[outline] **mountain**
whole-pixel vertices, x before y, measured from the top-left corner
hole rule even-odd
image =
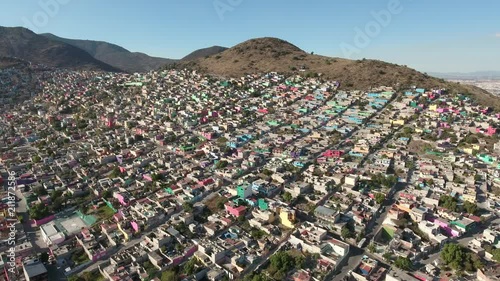
[[[175,61],[176,60],[149,56],[143,53],[135,52],[131,52],[124,48],[117,45],[101,41],[83,40],[62,38],[49,33],[41,34],[40,35],[50,39],[71,45],[86,51],[96,59],[128,72],[146,72],[160,67]]]
[[[71,45],[53,40],[36,34],[28,29],[19,27],[0,27],[0,57],[10,57],[17,58],[38,64],[42,64],[53,67],[57,67],[73,69],[80,69],[99,70],[116,72],[120,70],[94,58],[87,52]]]
[[[29,63],[20,59],[11,57],[0,57],[0,69],[10,68],[12,67],[24,65],[28,65]]]
[[[447,79],[455,79],[476,80],[494,80],[500,79],[500,71],[476,71],[478,72],[461,73],[457,72],[447,73],[429,73],[432,75],[440,78]]]
[[[184,61],[194,60],[199,58],[203,58],[207,56],[210,56],[218,54],[228,49],[228,48],[220,46],[213,46],[211,47],[205,48],[197,50],[182,58],[181,60]]]
[[[376,60],[365,59],[361,60],[353,60],[310,54],[302,50],[298,47],[284,40],[266,37],[248,40],[222,52],[208,57],[203,57],[188,61],[182,61],[165,67],[167,68],[192,69],[205,73],[226,77],[240,77],[246,74],[257,73],[277,72],[289,74],[295,73],[307,76],[314,76],[321,74],[322,78],[340,81],[343,89],[360,89],[367,90],[373,87],[382,85],[391,86],[398,88],[414,86],[427,88],[436,87],[446,88],[456,92],[468,93],[474,96],[479,103],[500,108],[500,102],[491,93],[473,86],[450,82],[424,74],[408,67]]]

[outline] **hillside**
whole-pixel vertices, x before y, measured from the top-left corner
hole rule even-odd
[[[16,58],[10,57],[0,57],[0,69],[8,68],[29,64],[24,61]]]
[[[213,46],[211,47],[205,48],[197,50],[182,58],[181,60],[185,61],[194,60],[200,58],[205,58],[206,56],[210,56],[218,54],[228,49],[228,48],[220,46]]]
[[[155,69],[157,69],[163,65],[168,64],[175,61],[175,60],[163,58],[153,57],[147,55],[143,53],[135,52],[131,52],[124,48],[117,45],[101,41],[82,40],[62,38],[49,33],[39,35],[45,36],[44,37],[71,45],[81,49],[87,52],[96,59],[120,69],[129,72],[146,72]]]
[[[321,73],[323,78],[340,81],[343,89],[360,89],[367,90],[372,87],[381,85],[399,87],[407,87],[415,85],[421,87],[442,87],[458,92],[472,94],[480,103],[500,109],[500,101],[489,93],[476,87],[449,82],[428,75],[407,67],[375,60],[353,60],[309,54],[292,44],[283,40],[275,38],[259,38],[246,41],[215,55],[177,63],[167,67],[193,69],[210,74],[228,77],[240,77],[249,73],[264,73],[269,72],[294,73],[312,76]]]
[[[53,67],[57,67],[73,69],[85,69],[111,71],[118,71],[120,70],[100,61],[94,58],[88,53],[78,48],[68,44],[60,42],[38,35],[27,29],[19,27],[12,28],[4,27],[0,27],[0,57],[10,57],[19,58],[37,64],[43,64]]]

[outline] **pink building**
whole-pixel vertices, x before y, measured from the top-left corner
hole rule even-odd
[[[209,140],[211,140],[215,138],[216,136],[215,132],[202,132],[201,135],[205,138]]]
[[[201,181],[198,182],[199,185],[203,186],[208,185],[214,183],[214,180],[212,178],[209,178],[205,179]]]
[[[234,217],[239,217],[245,214],[246,210],[246,207],[244,206],[236,206],[232,203],[229,202],[225,204],[226,211],[231,215],[236,216]]]
[[[323,157],[330,158],[337,158],[341,157],[344,153],[344,151],[340,150],[326,150],[322,155]]]

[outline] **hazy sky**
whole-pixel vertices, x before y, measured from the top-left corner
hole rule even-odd
[[[50,32],[63,37],[83,39],[101,40],[117,44],[133,51],[140,51],[151,55],[172,58],[181,58],[196,49],[216,45],[229,47],[251,38],[268,36],[282,38],[309,52],[313,51],[317,54],[353,58],[373,58],[409,66],[425,72],[464,72],[486,70],[500,70],[500,0],[473,1],[459,0],[249,0],[46,0],[1,0],[0,5],[0,26],[24,26],[38,33]]]

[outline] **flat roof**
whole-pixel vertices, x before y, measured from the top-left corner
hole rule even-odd
[[[60,219],[59,223],[66,231],[69,235],[78,233],[82,230],[80,229],[87,227],[85,223],[80,217],[76,216],[73,216],[67,219],[61,220]]]
[[[54,223],[50,223],[48,224],[42,225],[41,229],[46,235],[48,237],[52,236],[58,233],[59,232],[55,226]]]
[[[37,263],[34,263],[26,265],[25,263],[24,268],[24,269],[27,274],[30,278],[38,276],[47,273],[47,270],[43,264],[44,263],[39,262],[35,262]]]

